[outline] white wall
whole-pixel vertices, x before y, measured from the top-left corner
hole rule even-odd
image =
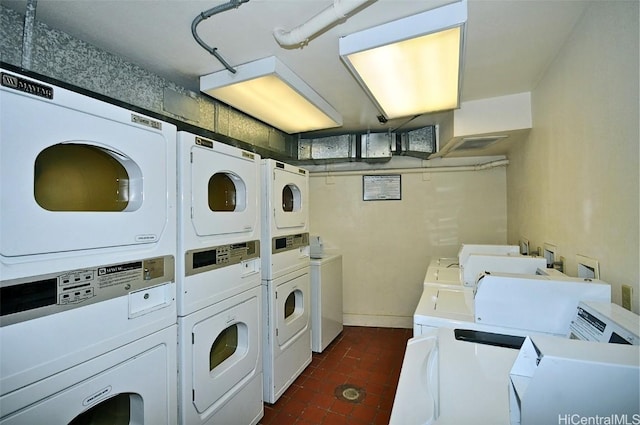
[[[327,245],[337,247],[343,254],[344,302],[345,324],[411,328],[414,311],[422,291],[422,283],[430,257],[455,256],[461,243],[506,243],[506,173],[505,166],[482,171],[436,172],[422,171],[385,171],[384,174],[402,173],[402,201],[362,201],[362,173],[322,174],[312,173],[310,180],[310,234],[320,234]]]
[[[615,302],[621,302],[621,284],[632,285],[634,292],[634,312],[638,312],[639,276],[639,84],[638,1],[607,1],[592,3],[578,23],[571,37],[532,93],[533,128],[526,143],[518,145],[509,155],[510,164],[507,171],[508,191],[508,241],[515,244],[521,236],[528,238],[533,248],[552,242],[564,258],[566,273],[577,275],[576,253],[599,260],[602,279],[612,284],[612,295]]]

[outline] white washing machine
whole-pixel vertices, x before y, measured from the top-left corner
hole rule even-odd
[[[2,419],[28,407],[38,416],[40,407],[29,405],[50,396],[46,409],[62,409],[63,403],[46,389],[59,392],[58,381],[72,386],[76,375],[66,372],[78,370],[106,353],[130,350],[126,347],[152,334],[171,328],[175,334],[176,312],[175,256],[176,252],[175,197],[175,126],[17,73],[2,70],[0,93],[0,217],[0,274],[2,278],[0,285],[0,398]],[[174,400],[172,413],[164,418],[171,424],[177,416]],[[35,400],[23,396],[25,388],[33,388]],[[152,396],[146,409],[158,409]],[[93,404],[93,398],[87,398],[86,408]],[[87,373],[77,379],[90,379]],[[176,368],[174,362],[164,367]]]
[[[327,254],[320,258],[312,258],[310,267],[311,281],[311,323],[312,351],[320,353],[343,331],[343,301],[342,254]]]
[[[261,336],[262,322],[261,316],[262,306],[260,243],[260,156],[216,141],[184,132],[178,132],[178,194],[180,205],[178,216],[178,293],[179,357],[179,416],[182,424],[255,424],[263,415],[262,391],[263,387]]]
[[[1,425],[62,424],[177,424],[176,397],[176,324],[162,330],[143,337],[133,342],[73,366],[45,379],[37,381],[4,395],[0,399]],[[29,348],[34,351],[48,349],[44,341]]]
[[[433,329],[421,336],[409,339],[406,350],[389,424],[413,425],[426,424],[452,425],[466,423],[515,425],[526,424],[569,423],[590,417],[613,418],[623,423],[630,421],[638,411],[638,380],[640,376],[639,349],[635,336],[638,332],[638,318],[622,320],[607,315],[610,303],[581,303],[570,320],[564,324],[572,329],[571,338],[534,334],[526,336],[510,332],[480,331],[463,327]],[[614,327],[614,333],[602,331]]]
[[[424,280],[424,284],[450,286],[448,287],[457,288],[461,286],[463,281],[463,277],[461,271],[461,267],[463,267],[471,254],[513,255],[519,254],[519,247],[511,245],[481,244],[462,244],[456,257],[445,257],[435,258],[430,261]]]
[[[479,280],[477,288],[454,288],[425,285],[421,298],[414,314],[414,337],[430,332],[434,328],[445,327],[449,328],[460,327],[477,330],[507,332],[522,335],[526,335],[533,332],[565,336],[569,333],[568,323],[580,301],[610,302],[611,289],[609,285],[601,281],[576,278],[533,275],[525,275],[491,272]]]
[[[426,272],[424,282],[425,285],[429,284],[431,285],[448,286],[458,288],[462,286],[462,283],[460,277],[460,270],[458,258],[438,258],[431,260]]]
[[[262,160],[263,183],[262,208],[262,239],[261,248],[265,321],[263,330],[264,384],[264,400],[269,403],[274,403],[311,362],[310,286],[309,226],[308,196],[309,192],[308,171],[272,159]]]

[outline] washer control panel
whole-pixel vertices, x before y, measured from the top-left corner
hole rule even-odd
[[[201,249],[187,251],[185,254],[185,275],[189,276],[241,263],[248,260],[260,257],[260,240],[254,240],[241,243],[223,245]]]
[[[0,327],[52,314],[125,295],[138,290],[168,282],[174,282],[174,256],[165,256],[134,261],[66,271],[64,272],[10,280],[0,282]]]
[[[272,254],[274,254],[286,251],[300,248],[305,246],[309,246],[309,233],[302,233],[300,234],[296,234],[279,237],[272,238]]]

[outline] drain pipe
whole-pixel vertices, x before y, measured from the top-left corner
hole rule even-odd
[[[274,37],[279,44],[283,47],[302,47],[308,44],[311,37],[333,24],[343,19],[350,13],[359,7],[371,1],[372,0],[334,0],[333,5],[327,8],[316,15],[306,22],[296,27],[289,31],[287,31],[282,28],[274,28],[273,33]]]
[[[222,57],[221,55],[217,53],[217,48],[213,47],[213,48],[208,45],[201,39],[197,33],[197,26],[203,21],[214,15],[234,8],[238,8],[241,4],[250,1],[248,0],[230,0],[229,3],[223,4],[202,12],[192,21],[191,30],[193,36],[197,43],[222,63],[228,71],[235,74],[236,70],[229,65]]]
[[[28,0],[26,7],[24,23],[23,34],[22,56],[22,60],[21,64],[23,69],[31,70],[31,64],[33,45],[33,38],[37,1],[38,0]]]

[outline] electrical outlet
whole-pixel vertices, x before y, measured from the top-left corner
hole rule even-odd
[[[632,300],[633,288],[629,285],[622,285],[622,307],[626,309],[631,311],[632,309]]]

